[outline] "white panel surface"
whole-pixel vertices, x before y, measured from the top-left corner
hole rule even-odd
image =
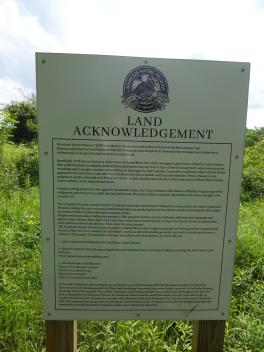
[[[239,197],[248,94],[250,64],[242,63],[84,55],[38,53],[36,57],[37,69],[37,90],[39,125],[40,176],[42,243],[43,296],[45,319],[59,320],[120,319],[184,319],[191,320],[228,319],[239,203]]]

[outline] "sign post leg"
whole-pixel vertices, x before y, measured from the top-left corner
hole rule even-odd
[[[46,335],[46,352],[77,352],[77,320],[71,321],[51,321],[47,320],[45,321]]]
[[[225,320],[201,320],[199,321],[193,321],[193,329],[192,348],[192,352],[222,352],[223,350],[224,337],[225,325]]]

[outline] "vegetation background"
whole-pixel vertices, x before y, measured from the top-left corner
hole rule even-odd
[[[22,102],[13,102],[3,107],[0,122],[0,268],[0,352],[36,352],[45,351],[45,335],[41,304],[40,239],[38,176],[37,121],[35,96],[30,96]],[[241,202],[233,285],[233,291],[230,320],[227,322],[224,352],[264,352],[264,346],[264,215],[264,128],[247,130],[246,134],[244,164],[241,192]],[[148,352],[183,352],[191,350],[192,329],[189,322],[177,321],[92,321],[88,322],[79,322],[78,328],[79,352],[92,352],[96,351],[135,352],[143,351]]]

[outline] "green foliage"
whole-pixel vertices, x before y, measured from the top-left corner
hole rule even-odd
[[[257,198],[264,196],[264,138],[262,138],[252,146],[245,149],[244,162],[242,182],[242,190],[241,201],[250,201]]]
[[[0,190],[5,193],[11,193],[18,188],[21,187],[27,188],[28,187],[38,185],[38,150],[37,145],[33,144],[29,145],[19,145],[9,144],[5,143],[2,147],[2,151],[0,151]]]
[[[254,144],[258,142],[262,139],[264,138],[264,127],[260,127],[262,128],[251,129],[247,129],[246,131],[245,142],[245,147],[250,147],[254,145]]]
[[[166,351],[173,352],[186,352],[191,351],[191,342],[192,328],[190,322],[176,321],[144,321],[133,321],[130,320],[126,321],[99,321],[83,322],[79,324],[79,352],[97,351],[106,352],[110,351],[117,352],[129,351],[134,352],[142,351],[147,352],[161,352]]]
[[[264,344],[264,310],[263,308],[264,296],[264,199],[253,202],[241,206],[238,233],[238,237],[233,284],[233,292],[231,308],[231,318],[228,323],[226,337],[226,347],[225,351],[236,351],[262,352]]]
[[[0,230],[1,234],[0,239],[0,302],[0,352],[33,352],[42,351],[43,337],[43,320],[41,314],[41,300],[40,293],[41,289],[39,240],[40,236],[39,209],[38,188],[33,188],[26,191],[22,190],[18,190],[5,199],[5,195],[2,193],[2,201],[0,204]],[[7,208],[3,205],[7,201]]]
[[[10,196],[17,188],[18,186],[18,177],[16,168],[14,163],[9,162],[7,159],[4,154],[4,142],[3,144],[4,137],[0,142],[0,193]]]
[[[36,101],[34,95],[21,102],[13,102],[5,106],[2,110],[3,117],[0,121],[0,192],[2,193],[11,195],[13,191],[20,187],[28,187],[38,185],[38,150],[35,142],[37,135]],[[26,142],[26,144],[22,144],[22,142]]]
[[[0,129],[7,139],[17,144],[23,143],[27,143],[32,141],[36,141],[37,137],[37,117],[36,100],[34,94],[32,96],[21,102],[12,102],[4,106],[2,110],[2,115],[3,119],[1,122]]]

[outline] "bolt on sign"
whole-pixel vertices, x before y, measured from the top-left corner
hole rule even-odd
[[[43,293],[45,320],[95,319],[151,319],[226,320],[229,314],[242,164],[250,67],[248,63],[86,55],[37,53],[36,57],[37,67],[37,91],[39,126],[40,179],[42,237]]]

